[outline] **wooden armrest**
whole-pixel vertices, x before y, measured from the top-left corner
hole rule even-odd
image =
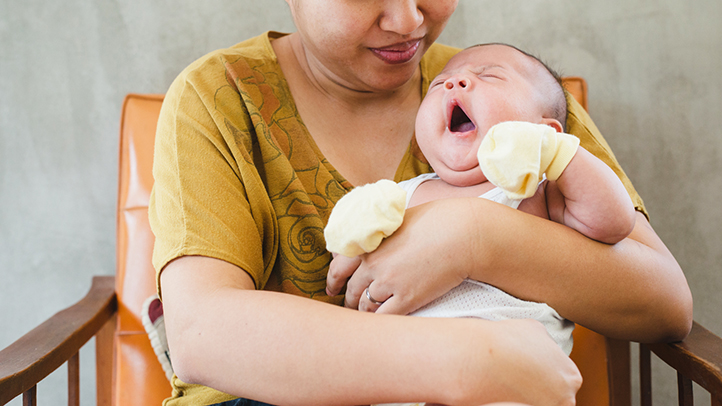
[[[696,382],[719,399],[722,395],[722,339],[700,325],[695,321],[688,337],[681,342],[668,344],[646,344],[652,352],[682,375]]]
[[[0,404],[4,404],[33,387],[39,382],[77,353],[83,345],[95,335],[115,313],[117,309],[114,276],[96,276],[87,295],[75,304],[57,313],[0,352]]]

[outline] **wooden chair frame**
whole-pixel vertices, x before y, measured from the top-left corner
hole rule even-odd
[[[79,351],[91,338],[96,337],[96,371],[97,405],[111,405],[110,390],[112,386],[112,375],[111,371],[113,336],[115,332],[115,320],[117,312],[114,276],[95,276],[90,289],[85,297],[71,306],[57,313],[0,352],[0,406],[5,404],[22,393],[24,406],[30,406],[36,404],[36,387],[39,382],[67,362],[68,374],[68,405],[80,405],[79,379]]]

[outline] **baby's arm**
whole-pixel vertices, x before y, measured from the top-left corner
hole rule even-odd
[[[633,205],[621,181],[607,165],[580,146],[578,138],[568,134],[558,132],[551,126],[526,122],[503,122],[492,127],[481,142],[478,154],[480,167],[488,180],[503,190],[511,199],[521,199],[533,196],[543,175],[549,179],[546,189],[546,200],[550,219],[570,227],[593,239],[610,244],[620,241],[629,235],[635,223],[635,213]]]
[[[577,152],[556,181],[549,181],[546,187],[546,199],[550,219],[568,226],[597,241],[613,244],[625,238],[633,229],[635,222],[635,209],[622,183],[613,171],[603,162],[580,146]]]

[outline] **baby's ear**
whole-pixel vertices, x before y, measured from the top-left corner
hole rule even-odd
[[[541,123],[550,126],[555,129],[556,132],[563,133],[564,131],[563,127],[559,121],[553,118],[543,118]]]

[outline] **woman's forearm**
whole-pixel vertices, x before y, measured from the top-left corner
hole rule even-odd
[[[162,275],[164,304],[169,343],[176,372],[182,380],[209,386],[228,393],[276,404],[363,404],[381,400],[381,394],[401,395],[400,390],[417,390],[419,395],[434,398],[424,389],[434,385],[417,385],[434,373],[419,375],[424,368],[423,359],[406,355],[407,351],[428,345],[429,361],[440,373],[443,367],[432,362],[442,348],[437,348],[440,337],[422,333],[411,318],[395,316],[380,317],[276,292],[245,290],[244,276],[227,264],[205,258],[183,258],[169,265]],[[454,357],[452,346],[444,346],[445,356]],[[194,276],[203,273],[202,279]],[[403,336],[408,342],[400,342]]]
[[[451,336],[436,336],[411,319],[398,316],[380,316],[354,311],[274,292],[229,290],[217,292],[219,297],[210,302],[225,308],[233,308],[232,312],[214,311],[229,320],[213,320],[214,310],[207,309],[197,325],[197,341],[187,344],[194,349],[191,380],[227,392],[265,401],[272,404],[349,405],[404,399],[409,400],[438,399],[438,393],[430,393],[433,375],[443,369],[435,357],[454,357]],[[435,385],[444,385],[440,378]],[[449,330],[446,326],[435,331]],[[410,399],[413,393],[420,397]],[[391,397],[384,400],[383,393]]]
[[[476,220],[466,222],[480,249],[473,250],[474,260],[479,266],[470,268],[470,277],[489,283],[523,299],[548,303],[563,316],[608,336],[639,341],[666,341],[683,339],[689,331],[692,321],[692,298],[682,270],[642,214],[638,213],[634,230],[626,239],[614,245],[608,245],[593,241],[564,226],[528,215],[485,205]]]
[[[388,298],[376,311],[384,313],[407,314],[430,302],[460,283],[465,277],[486,282],[522,299],[547,303],[567,318],[610,337],[647,342],[680,340],[688,334],[692,321],[692,299],[686,280],[679,266],[642,214],[638,213],[634,229],[627,238],[612,246],[592,240],[566,226],[483,199],[473,198],[448,198],[427,203],[407,210],[401,227],[373,252],[364,256],[347,285],[346,305],[355,308],[368,286],[377,300]],[[351,274],[345,270],[338,274]]]
[[[386,402],[428,401],[446,404],[475,405],[501,400],[510,400],[545,405],[566,404],[572,400],[581,383],[578,370],[549,337],[540,323],[528,320],[493,322],[474,319],[436,319],[364,313],[276,292],[245,290],[253,285],[247,274],[232,265],[208,258],[184,257],[168,265],[161,276],[168,337],[175,373],[188,383],[198,383],[235,395],[282,405],[353,405]]]

